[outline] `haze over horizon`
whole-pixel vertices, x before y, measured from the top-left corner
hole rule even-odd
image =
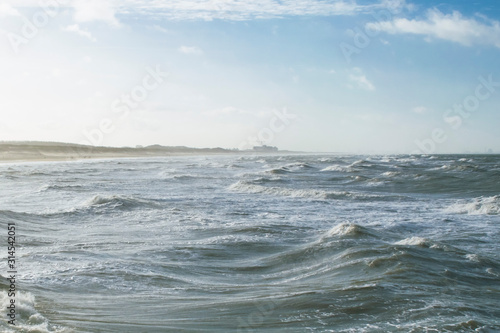
[[[29,0],[7,1],[0,2],[0,111],[0,140],[33,141],[53,141],[111,146],[162,145],[171,146],[247,148],[260,143],[298,151],[336,151],[358,153],[433,153],[500,152],[500,103],[500,71],[497,63],[500,51],[500,8],[496,1],[406,1],[402,0],[356,1],[318,0],[288,1],[261,0],[242,2],[227,0],[116,1],[110,0]]]

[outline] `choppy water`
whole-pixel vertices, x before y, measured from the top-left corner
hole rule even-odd
[[[6,323],[7,281],[2,278],[0,297],[2,332],[441,332],[500,332],[500,156],[239,156],[179,157],[68,162],[0,164],[0,219],[6,239],[8,221],[17,225],[18,262],[17,328]],[[6,249],[4,245],[0,273],[6,275]]]

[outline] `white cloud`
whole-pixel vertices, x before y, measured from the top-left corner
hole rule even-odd
[[[124,16],[137,14],[159,19],[182,20],[211,20],[215,19],[234,20],[246,20],[258,18],[279,18],[289,16],[309,16],[313,15],[324,16],[352,15],[362,13],[371,13],[377,10],[389,9],[393,14],[412,7],[403,0],[381,0],[368,4],[359,4],[354,0],[304,0],[296,1],[254,0],[243,1],[231,0],[103,0],[58,0],[62,7],[74,8],[76,22],[103,21],[113,26],[121,25],[115,16],[120,15]],[[15,7],[39,7],[38,0],[15,0]]]
[[[203,53],[203,51],[199,48],[197,47],[181,46],[178,50],[182,53],[190,55],[202,55]]]
[[[425,113],[429,110],[425,107],[423,106],[419,106],[412,109],[412,110],[414,113],[421,114]]]
[[[178,20],[194,20],[198,19],[209,20],[215,19],[238,20],[246,20],[256,18],[273,18],[289,16],[301,16],[316,15],[325,16],[348,15],[371,12],[378,9],[387,8],[396,11],[406,6],[405,0],[381,0],[377,3],[365,5],[357,4],[356,1],[336,0],[325,1],[319,0],[286,1],[266,0],[241,1],[229,0],[158,0],[154,1],[146,0],[125,0],[120,3],[120,11],[126,11],[126,7],[133,8],[135,12],[150,16]]]
[[[96,40],[89,31],[84,30],[80,28],[78,24],[73,24],[75,25],[71,25],[64,28],[64,30],[69,32],[73,32],[83,37],[87,38],[93,42],[96,42]]]
[[[10,4],[6,3],[0,3],[0,17],[11,16],[20,16],[20,13],[13,7]]]
[[[444,14],[436,9],[428,10],[426,19],[422,20],[399,18],[389,21],[368,23],[365,28],[376,31],[383,31],[392,34],[412,34],[423,35],[428,40],[435,38],[459,43],[466,46],[478,45],[491,45],[500,48],[500,22],[492,20],[483,19],[483,22],[477,20],[472,18],[465,18],[459,12],[455,11],[451,14]]]
[[[120,12],[129,13],[131,8],[135,8],[135,0],[129,0],[124,4],[125,1],[111,0],[62,0],[50,1],[28,0],[15,0],[11,6],[5,3],[0,4],[0,17],[2,16],[2,12],[7,11],[12,12],[12,9],[17,12],[16,8],[30,7],[40,9],[40,7],[45,5],[48,9],[55,7],[59,10],[66,9],[74,9],[74,18],[77,23],[96,21],[102,21],[112,26],[118,27],[120,24],[115,15]]]
[[[115,17],[117,9],[116,5],[110,0],[74,0],[72,3],[75,12],[74,17],[76,22],[81,22],[102,21],[112,26],[118,27],[120,25],[119,21]]]
[[[358,88],[371,91],[375,90],[375,86],[369,81],[360,68],[354,67],[356,68],[353,68],[348,77],[350,82],[354,83]]]

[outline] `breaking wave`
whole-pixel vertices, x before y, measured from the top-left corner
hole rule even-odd
[[[431,247],[432,245],[432,243],[428,240],[424,238],[420,237],[412,237],[408,238],[395,242],[395,245],[414,246],[427,247]]]
[[[37,310],[35,298],[31,293],[25,292],[17,291],[15,297],[15,325],[11,325],[8,321],[7,312],[7,308],[10,304],[11,297],[9,299],[7,290],[2,290],[0,293],[0,305],[1,309],[0,330],[7,333],[13,332],[40,333],[44,333],[48,332],[55,333],[59,333],[72,332],[67,328],[49,323],[48,319],[45,317]]]
[[[452,213],[462,214],[477,215],[496,215],[500,214],[500,195],[489,197],[481,197],[473,199],[471,202],[459,203],[454,204],[446,209],[447,212]]]
[[[365,236],[376,236],[374,232],[367,228],[354,223],[346,222],[337,225],[333,227],[322,235],[320,239],[321,240],[328,238],[342,236],[352,236],[356,237]]]
[[[258,185],[243,181],[239,181],[229,186],[229,190],[240,192],[256,194],[264,194],[268,195],[301,198],[307,198],[323,200],[336,199],[374,200],[382,200],[387,197],[380,195],[359,193],[344,191],[328,191],[313,189],[295,189],[280,187],[270,187]]]
[[[156,201],[145,199],[129,196],[111,195],[107,196],[97,195],[92,198],[86,201],[81,208],[96,208],[107,207],[115,209],[132,209],[142,207],[161,207]]]
[[[52,190],[56,191],[63,190],[67,190],[69,191],[82,189],[84,186],[76,184],[68,185],[50,184],[46,184],[48,185],[44,185],[37,191],[40,192],[50,191]]]

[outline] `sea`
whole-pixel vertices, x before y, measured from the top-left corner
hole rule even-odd
[[[64,162],[21,162],[0,164],[0,256],[0,332],[418,332],[500,332],[500,155],[417,155],[371,156],[332,154],[225,155],[81,160]],[[15,226],[15,253],[8,253],[8,225]],[[9,324],[12,299],[15,303],[15,325]],[[8,256],[14,257],[15,265],[8,266]]]

